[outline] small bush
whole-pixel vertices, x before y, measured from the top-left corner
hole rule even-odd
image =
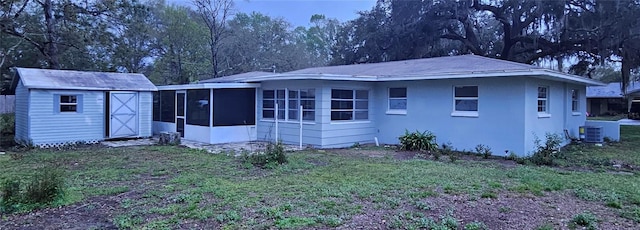
[[[441,225],[444,226],[449,229],[458,229],[459,224],[459,220],[451,216],[444,216],[446,217],[442,217],[441,221]]]
[[[25,202],[32,204],[47,204],[55,200],[59,196],[63,194],[63,185],[64,183],[63,178],[62,171],[54,168],[45,168],[34,175],[34,176],[30,182],[27,186],[25,196]]]
[[[284,145],[280,142],[275,143],[269,143],[266,147],[265,153],[244,154],[243,157],[245,163],[249,163],[255,166],[263,167],[267,167],[271,168],[277,165],[284,164],[288,162],[288,160],[285,154]]]
[[[13,113],[9,113],[7,114],[0,114],[0,134],[11,134],[15,133],[15,114]]]
[[[473,222],[465,225],[464,228],[466,230],[487,230],[489,229],[484,223],[480,222]]]
[[[510,160],[517,161],[517,160],[519,157],[516,153],[512,151],[508,151],[508,153],[506,157],[505,158],[506,160]]]
[[[540,140],[536,136],[534,142],[536,147],[536,151],[534,153],[530,158],[531,162],[537,165],[547,165],[551,166],[555,164],[554,160],[558,159],[560,156],[559,149],[563,141],[563,139],[560,135],[556,134],[551,134],[547,133],[545,138],[545,142],[543,145]]]
[[[38,171],[28,182],[23,190],[19,179],[9,180],[5,181],[2,186],[2,200],[0,200],[0,211],[4,213],[10,213],[18,210],[22,206],[27,205],[33,208],[49,204],[61,198],[64,194],[64,181],[63,172],[57,169],[48,167]]]
[[[436,136],[432,133],[428,131],[421,132],[417,131],[411,133],[407,130],[405,130],[405,134],[399,137],[400,144],[401,150],[414,151],[429,151],[429,152],[437,150],[438,146],[436,142]]]
[[[15,211],[22,198],[20,188],[20,180],[5,180],[2,185],[2,194],[0,202],[0,213],[10,213]]]
[[[491,148],[487,146],[480,144],[478,144],[475,148],[476,154],[483,156],[484,159],[488,159],[492,154]]]
[[[587,228],[585,229],[597,229],[597,224],[598,220],[597,217],[589,212],[583,212],[573,216],[571,223],[574,226],[582,226]]]

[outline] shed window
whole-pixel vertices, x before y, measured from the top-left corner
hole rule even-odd
[[[389,93],[388,110],[391,111],[406,111],[407,107],[407,88],[389,88],[388,95]]]
[[[76,95],[60,95],[60,102],[59,104],[60,108],[60,112],[77,112],[78,101]]]
[[[332,89],[331,98],[331,120],[335,121],[356,120],[368,120],[368,97],[369,93],[368,90],[354,90]]]
[[[198,89],[196,90],[187,90],[186,123],[192,125],[209,126],[210,122],[210,89]]]
[[[549,92],[548,87],[543,86],[539,86],[538,88],[537,111],[540,113],[548,113],[548,98]]]

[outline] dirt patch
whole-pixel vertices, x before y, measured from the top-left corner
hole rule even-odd
[[[118,229],[113,223],[113,215],[119,206],[120,197],[111,196],[103,196],[90,198],[81,203],[63,207],[42,209],[25,214],[16,214],[3,217],[3,221],[0,225],[0,229]]]
[[[618,210],[607,207],[600,203],[581,200],[567,193],[549,193],[544,196],[537,196],[506,192],[499,194],[497,198],[485,198],[477,199],[464,195],[443,195],[433,198],[424,199],[423,202],[429,203],[434,208],[426,213],[435,218],[448,212],[452,212],[454,217],[460,220],[464,224],[476,221],[483,222],[492,229],[533,229],[548,223],[556,228],[567,229],[574,215],[587,211],[597,216],[600,221],[598,225],[600,229],[637,229],[637,224],[616,214]]]

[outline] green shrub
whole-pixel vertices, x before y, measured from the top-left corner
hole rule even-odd
[[[401,150],[414,151],[429,151],[429,152],[437,150],[438,146],[436,142],[436,136],[432,133],[428,131],[421,132],[417,131],[411,133],[407,130],[405,130],[405,134],[399,137],[400,144]]]
[[[487,230],[489,229],[484,223],[480,222],[473,222],[465,225],[464,228],[466,230]]]
[[[55,200],[55,199],[63,194],[64,183],[62,171],[51,167],[48,167],[36,173],[28,184],[25,193],[24,199],[25,203],[34,204],[47,204]]]
[[[277,165],[283,164],[288,162],[287,156],[285,154],[284,145],[280,142],[275,143],[271,143],[267,144],[265,152],[263,153],[244,154],[243,157],[245,163],[249,163],[255,166],[264,167],[273,167]]]
[[[586,228],[587,229],[597,229],[597,224],[598,220],[596,216],[589,212],[583,212],[578,214],[574,215],[571,221],[571,225],[576,226],[582,226]]]
[[[487,146],[480,144],[478,144],[475,148],[476,154],[483,156],[484,159],[488,159],[492,154],[491,148]]]
[[[7,114],[0,114],[0,134],[11,134],[15,133],[15,114],[13,113],[9,113]]]
[[[18,210],[22,207],[29,206],[27,207],[34,208],[49,204],[61,198],[64,194],[64,180],[63,173],[61,170],[50,167],[46,167],[38,171],[33,175],[24,188],[18,179],[6,180],[2,185],[2,194],[0,202],[0,211],[4,213],[10,213]]]
[[[545,139],[545,143],[542,145],[541,140],[535,137],[534,143],[536,147],[535,153],[531,156],[529,160],[533,163],[537,165],[550,165],[550,166],[555,164],[554,160],[559,159],[560,155],[559,149],[564,139],[560,135],[547,133]]]
[[[10,213],[15,211],[21,200],[20,181],[18,180],[5,180],[2,184],[2,191],[1,189],[2,194],[0,202],[0,213]]]

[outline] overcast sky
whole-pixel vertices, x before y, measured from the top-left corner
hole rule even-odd
[[[253,0],[249,1],[243,0],[235,0],[236,7],[238,11],[248,13],[255,11],[273,17],[281,17],[292,24],[294,27],[299,26],[308,26],[312,14],[323,14],[329,18],[335,18],[342,22],[357,18],[357,11],[370,10],[375,4],[376,0]],[[165,0],[169,4],[191,5],[191,0]]]

